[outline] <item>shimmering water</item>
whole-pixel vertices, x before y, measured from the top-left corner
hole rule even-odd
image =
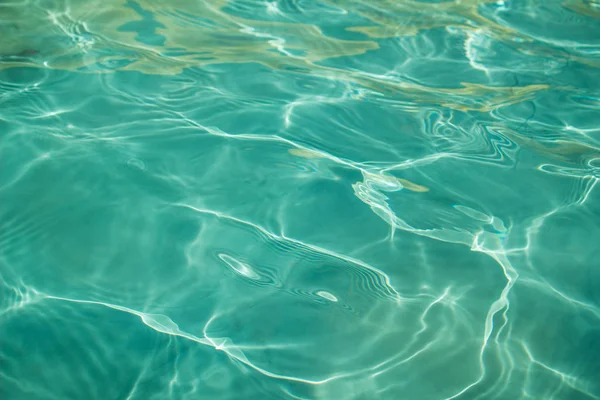
[[[600,125],[600,3],[596,0],[501,1],[309,0],[250,1],[204,0],[77,1],[73,0],[1,0],[0,13],[0,399],[43,399],[333,399],[600,399]]]

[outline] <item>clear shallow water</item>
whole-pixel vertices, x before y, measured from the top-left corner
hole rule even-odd
[[[0,1],[0,305],[0,398],[15,399],[600,399],[600,95],[600,4],[596,1],[316,1],[106,1]]]

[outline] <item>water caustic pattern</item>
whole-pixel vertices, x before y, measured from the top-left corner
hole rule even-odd
[[[0,395],[1,399],[328,399],[600,399],[600,119],[600,2],[593,0],[506,1],[362,0],[195,1],[183,0],[25,1],[2,0],[0,6]]]

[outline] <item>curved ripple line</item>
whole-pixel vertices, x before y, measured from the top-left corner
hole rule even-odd
[[[560,377],[561,383],[565,383],[568,387],[575,391],[583,394],[597,400],[600,399],[599,397],[579,387],[577,387],[576,382],[578,381],[577,377],[572,376],[562,372],[542,362],[535,359],[532,354],[525,342],[522,342],[521,345],[531,363],[537,365],[546,370]]]
[[[299,240],[287,237],[283,234],[279,236],[254,223],[237,218],[218,211],[200,208],[184,203],[175,203],[171,205],[187,208],[199,213],[211,215],[236,222],[248,226],[252,227],[271,239],[278,243],[283,242],[289,242],[301,248],[304,248],[317,253],[324,254],[351,264],[359,266],[374,273],[377,277],[382,279],[386,290],[393,294],[392,298],[398,302],[405,299],[398,293],[391,283],[390,277],[378,268],[372,266],[361,260],[348,256],[314,245],[303,242]]]
[[[508,259],[500,237],[508,234],[509,232],[503,232],[499,235],[481,230],[474,233],[463,230],[427,229],[417,229],[407,223],[397,216],[387,202],[387,197],[380,191],[386,191],[385,186],[378,185],[378,181],[370,182],[372,178],[369,174],[364,174],[364,182],[357,182],[354,186],[357,197],[370,206],[374,213],[390,225],[392,231],[390,236],[392,240],[394,230],[399,229],[440,241],[468,245],[472,251],[485,253],[494,259],[500,266],[507,281],[498,299],[490,305],[484,324],[484,334],[480,351],[480,375],[478,379],[470,384],[458,393],[444,400],[453,400],[481,382],[485,375],[485,366],[483,360],[483,356],[494,328],[493,323],[494,316],[505,308],[507,313],[510,304],[508,295],[519,275]],[[501,330],[509,321],[505,318],[504,323],[499,329]],[[477,215],[475,220],[482,220],[481,216]]]
[[[273,373],[257,366],[251,363],[240,349],[227,338],[213,338],[208,335],[206,331],[211,322],[217,317],[213,315],[207,322],[203,331],[204,337],[199,337],[179,329],[178,325],[167,316],[162,314],[149,314],[126,307],[99,301],[74,299],[50,295],[42,295],[44,299],[49,299],[69,302],[73,303],[99,305],[138,316],[144,324],[156,331],[167,335],[180,337],[224,352],[232,359],[236,360],[264,375],[273,378],[303,383],[315,385],[321,384],[347,376],[345,375],[337,375],[321,380],[311,380],[305,379]]]

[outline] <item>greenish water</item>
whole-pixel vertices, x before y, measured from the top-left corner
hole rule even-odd
[[[600,123],[600,3],[595,0],[504,1],[302,0],[254,1],[201,0],[85,1],[0,1],[0,396],[1,400],[42,399],[233,399],[447,399],[600,399]]]

